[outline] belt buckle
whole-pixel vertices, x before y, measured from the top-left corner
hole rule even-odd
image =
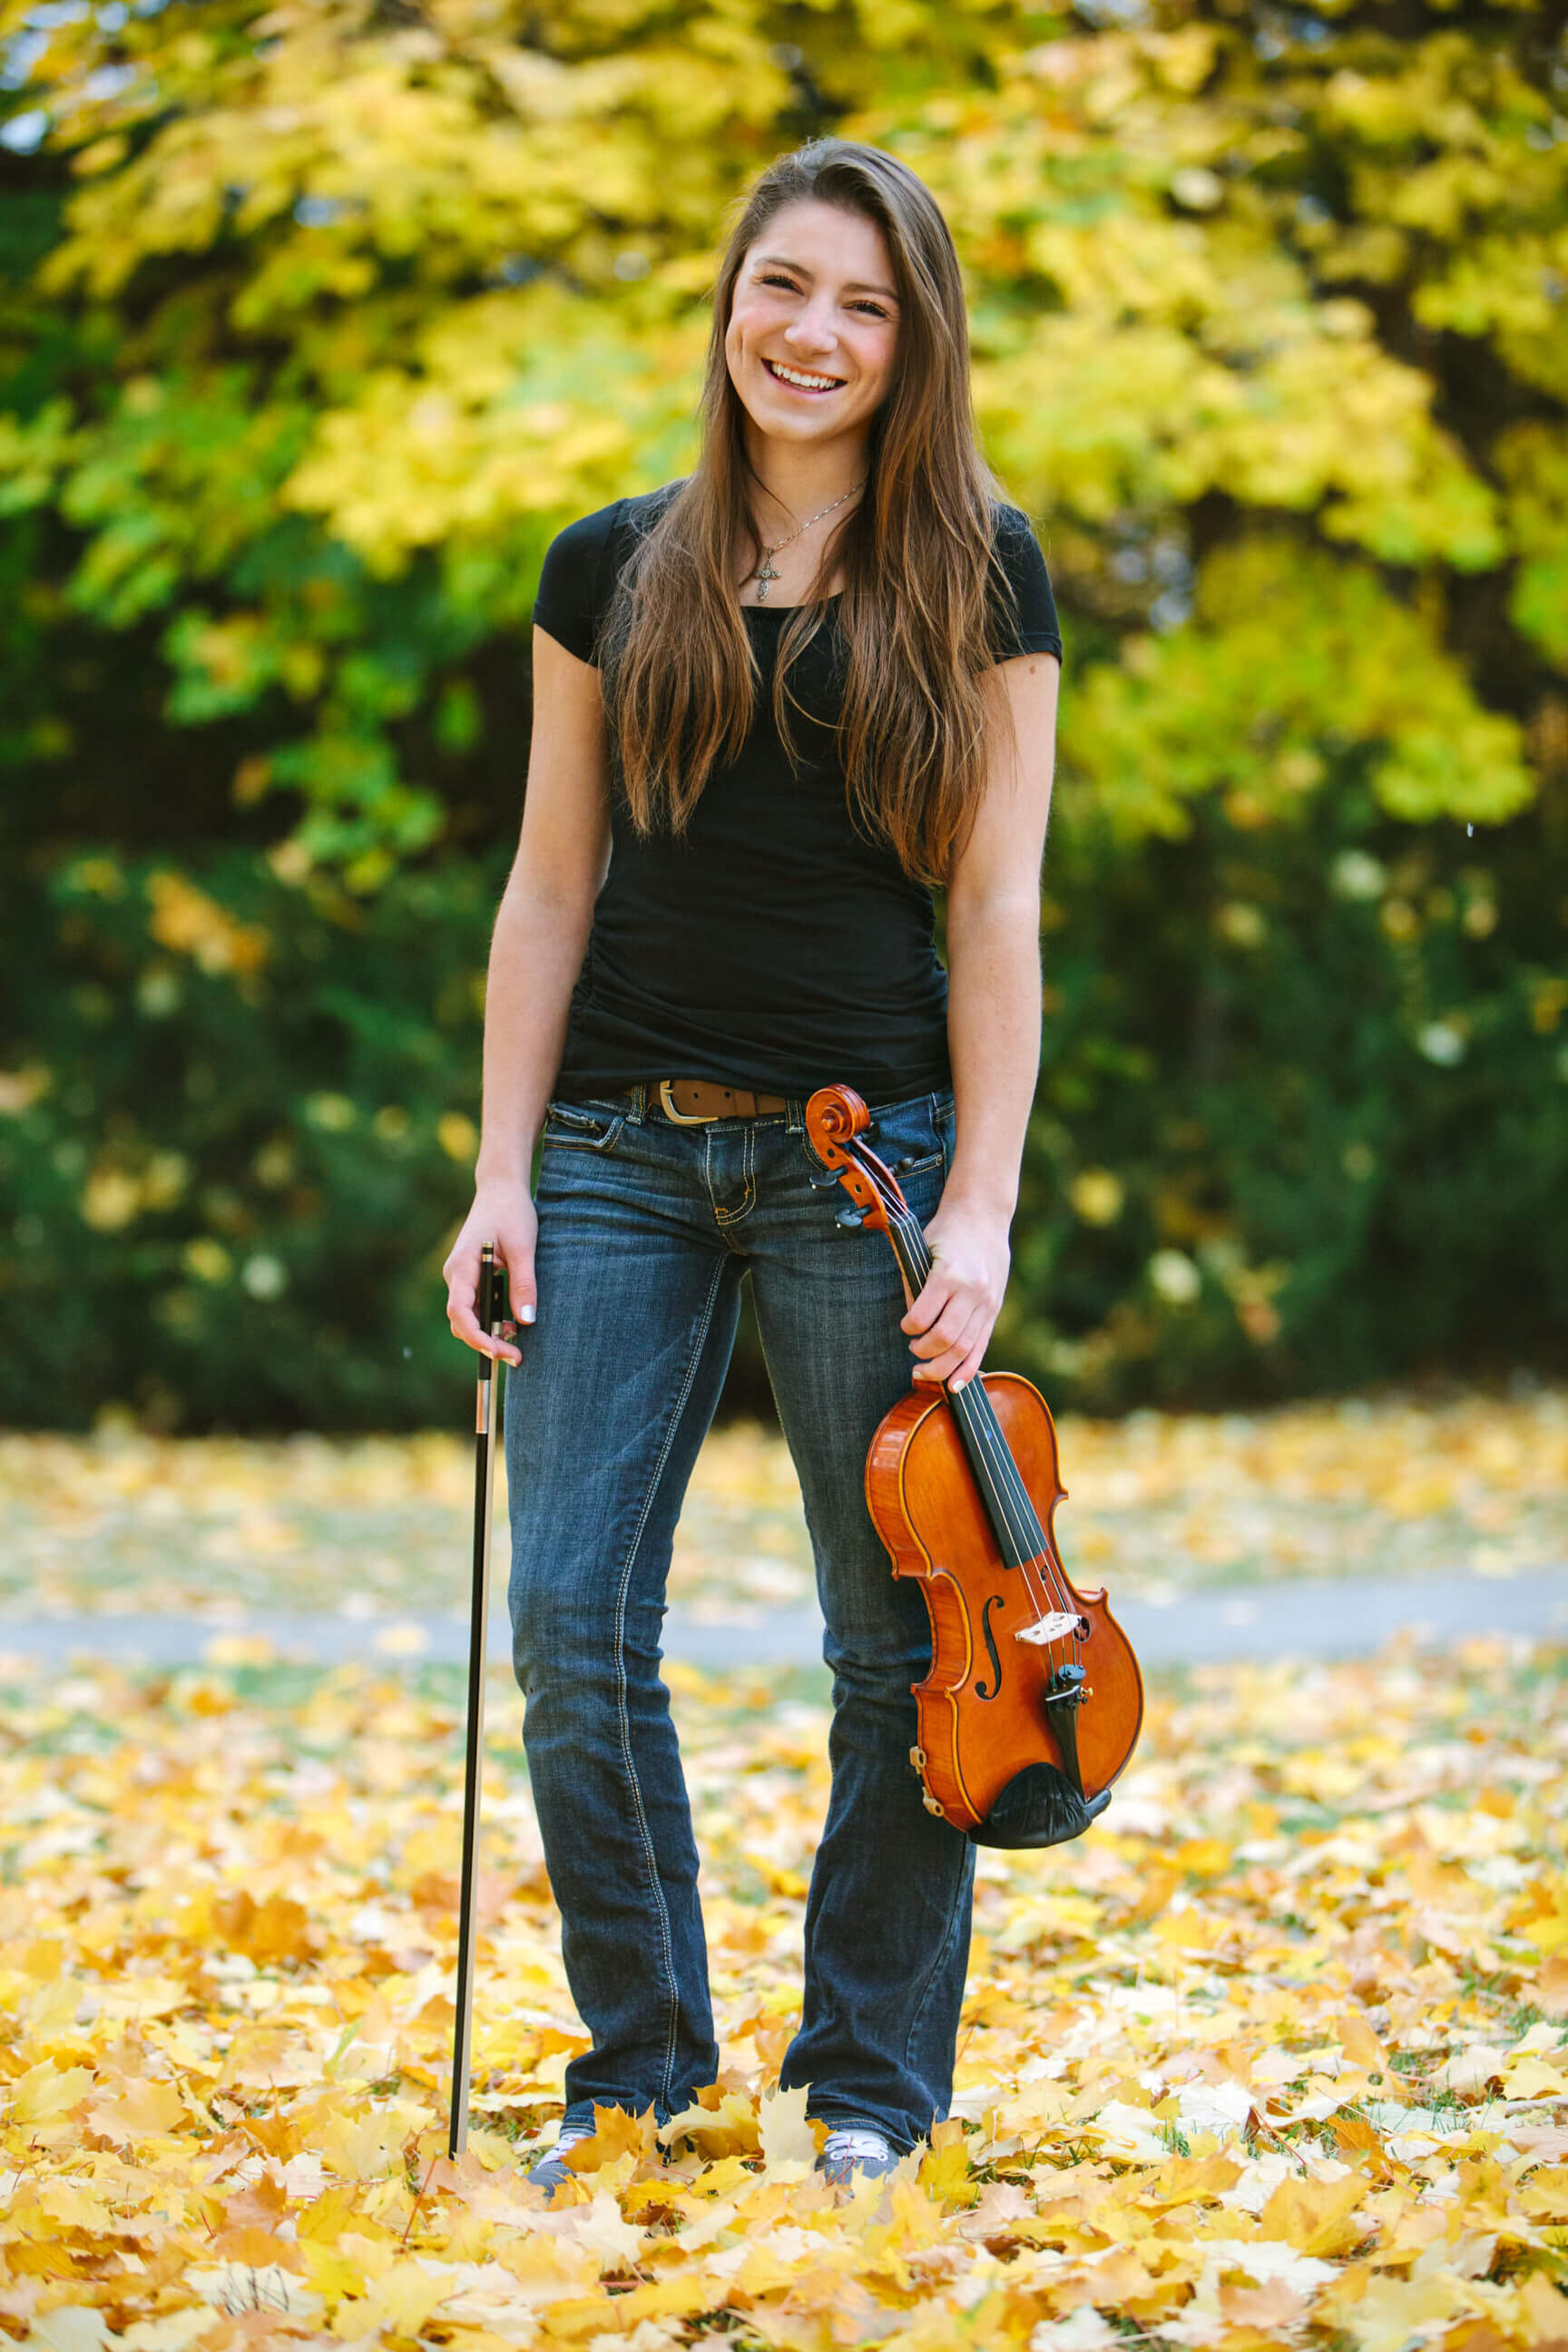
[[[666,1117],[673,1123],[684,1126],[713,1123],[720,1114],[682,1114],[674,1107],[672,1088],[673,1082],[667,1079],[658,1084],[658,1097]]]

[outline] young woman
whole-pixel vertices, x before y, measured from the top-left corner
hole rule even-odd
[[[973,1847],[927,1811],[909,1755],[931,1640],[921,1596],[894,1580],[863,1501],[864,1458],[878,1421],[914,1380],[959,1385],[979,1370],[1007,1279],[1009,1227],[1039,1051],[1038,879],[1048,804],[1060,640],[1045,565],[1024,516],[1001,502],[974,447],[960,271],[931,194],[891,155],[824,140],[763,173],[730,242],[718,282],[699,466],[689,480],[589,515],[555,540],[534,610],[535,720],[521,847],[500,910],[489,980],[478,1195],[447,1265],[453,1331],[513,1366],[506,1417],[513,1551],[510,1594],[528,1757],[572,1990],[593,2047],[571,2064],[557,2147],[530,2176],[552,2187],[598,2103],[668,2117],[717,2074],[695,1846],[658,1649],[673,1529],[727,1367],[746,1271],[781,1421],[801,1480],[834,1677],[831,1801],[806,1907],[805,2018],[782,2070],[828,2128],[824,2169],[886,2171],[947,2111],[969,1939]],[[831,1081],[857,1088],[929,1238],[935,1269],[908,1308],[884,1238],[847,1230],[802,1122],[805,1098]],[[496,1346],[474,1319],[479,1247],[489,1239],[507,1263],[512,1320]],[[931,884],[946,885],[948,972],[933,949]]]

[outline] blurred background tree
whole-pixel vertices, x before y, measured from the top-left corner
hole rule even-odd
[[[0,1412],[77,1423],[110,1400],[161,1425],[399,1425],[445,1416],[461,1386],[436,1274],[468,1181],[487,927],[521,808],[529,715],[527,619],[542,550],[563,520],[685,465],[708,279],[725,207],[773,153],[826,129],[891,146],[937,188],[970,272],[980,411],[993,463],[1041,527],[1068,635],[1059,803],[1047,877],[1047,1049],[998,1354],[1082,1405],[1252,1400],[1327,1385],[1558,1360],[1568,1298],[1568,53],[1560,7],[1092,2],[1056,16],[994,1],[570,1],[543,17],[510,0],[0,1],[0,767],[7,1028],[0,1044]],[[735,1394],[765,1394],[750,1345]]]

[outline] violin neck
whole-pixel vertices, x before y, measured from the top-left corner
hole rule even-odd
[[[955,1392],[943,1384],[943,1390],[1002,1559],[1011,1568],[1039,1558],[1046,1549],[1046,1537],[982,1379],[975,1379]],[[933,1264],[921,1225],[911,1212],[888,1208],[889,1235],[911,1298],[922,1288]]]
[[[943,1389],[1003,1561],[1014,1569],[1040,1557],[1046,1547],[1046,1537],[982,1379],[976,1378],[956,1392]]]

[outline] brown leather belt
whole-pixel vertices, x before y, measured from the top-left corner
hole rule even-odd
[[[659,1082],[655,1091],[665,1116],[676,1124],[700,1124],[721,1119],[784,1113],[789,1106],[785,1097],[725,1086],[704,1080],[667,1080]]]

